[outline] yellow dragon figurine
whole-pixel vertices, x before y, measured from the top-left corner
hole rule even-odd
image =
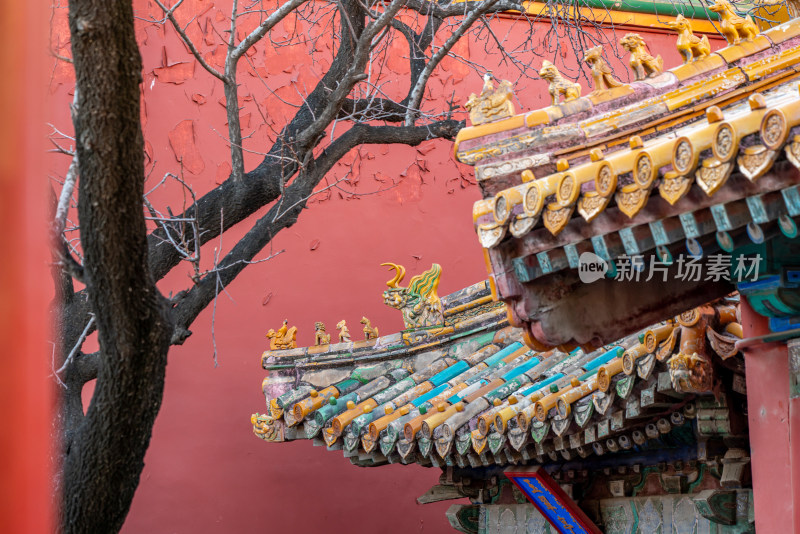
[[[758,28],[749,15],[742,17],[736,14],[732,4],[726,0],[716,0],[715,3],[709,6],[710,10],[719,14],[721,25],[720,31],[726,39],[729,44],[738,44],[742,41],[749,41],[755,38],[759,32]]]
[[[659,55],[654,58],[649,52],[647,45],[640,35],[633,33],[627,33],[620,41],[620,45],[631,54],[629,62],[630,67],[633,72],[636,81],[640,81],[650,77],[656,76],[663,71],[663,61],[661,56]]]
[[[407,289],[398,285],[405,276],[405,270],[403,266],[392,263],[383,263],[382,266],[386,266],[396,271],[394,278],[386,283],[389,289],[383,292],[384,303],[401,311],[406,329],[444,324],[443,308],[440,299],[437,294],[437,290],[441,273],[441,266],[434,263],[430,269],[412,278]]]
[[[687,19],[683,15],[679,14],[675,20],[667,23],[670,28],[677,31],[679,34],[676,46],[684,61],[685,65],[709,55],[710,51],[710,47],[708,39],[706,35],[701,38],[694,36],[690,25]]]
[[[511,83],[508,81],[502,81],[496,89],[492,81],[492,75],[488,71],[484,76],[484,85],[479,95],[471,94],[467,102],[464,106],[470,113],[470,120],[473,126],[513,116],[514,114],[514,107],[512,102],[513,94]]]
[[[560,96],[563,95],[565,103],[576,99],[581,96],[581,86],[562,77],[560,73],[553,63],[544,60],[538,75],[549,82],[549,93],[551,97],[553,106],[559,105]]]
[[[344,319],[337,323],[336,328],[339,329],[339,342],[350,342],[351,338],[348,327],[346,326],[346,322]]]
[[[266,441],[279,442],[284,441],[283,423],[266,414],[255,413],[251,415],[251,423],[253,427],[254,434],[261,439]]]
[[[317,346],[330,344],[331,335],[326,332],[326,328],[323,322],[315,322],[315,345]]]
[[[688,354],[681,353],[672,356],[668,361],[669,374],[673,387],[677,392],[684,393],[705,393],[711,390],[712,384],[713,373],[711,364],[707,358],[696,353]]]
[[[583,60],[590,67],[594,83],[594,92],[602,91],[621,86],[623,84],[614,78],[611,69],[603,58],[602,53],[603,48],[602,44],[586,50]]]
[[[297,348],[296,339],[297,328],[295,327],[288,328],[288,320],[284,320],[283,324],[276,332],[271,328],[265,336],[270,339],[270,350],[282,350],[294,348]]]
[[[365,340],[375,339],[379,337],[378,328],[376,327],[372,327],[370,320],[363,315],[360,323],[364,325],[363,331],[365,336]]]

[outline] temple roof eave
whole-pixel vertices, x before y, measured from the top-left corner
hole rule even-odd
[[[506,325],[505,321],[484,322],[484,329],[455,339],[444,338],[420,354],[379,361],[381,349],[373,348],[373,365],[365,366],[342,360],[333,383],[308,384],[299,366],[292,371],[294,380],[280,383],[280,375],[265,378],[265,386],[272,380],[283,385],[283,394],[266,387],[269,414],[253,416],[255,434],[268,441],[311,439],[343,454],[359,465],[379,465],[391,462],[470,466],[552,461],[553,456],[566,459],[610,452],[608,448],[625,448],[661,423],[664,434],[685,421],[685,412],[651,408],[667,400],[678,407],[694,395],[709,391],[714,358],[731,358],[736,329],[726,327],[736,322],[735,302],[722,302],[699,308],[606,347],[587,351],[533,351],[522,344],[522,331]],[[708,350],[701,355],[684,353],[683,346],[707,335],[707,330],[715,332]],[[623,399],[626,406],[621,424],[609,410],[615,396]],[[691,367],[709,373],[671,375],[670,368],[684,366],[691,359]],[[643,413],[651,413],[650,422],[639,429]]]

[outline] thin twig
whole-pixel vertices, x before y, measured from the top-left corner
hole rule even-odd
[[[89,331],[95,322],[95,315],[89,312],[90,318],[75,345],[68,355],[63,365],[56,371],[56,375],[58,375],[66,369],[71,363],[75,356],[79,351],[85,340]]]

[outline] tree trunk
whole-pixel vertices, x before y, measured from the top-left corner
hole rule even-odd
[[[238,100],[238,87],[236,77],[236,64],[229,59],[227,62],[232,64],[226,65],[226,80],[224,83],[224,93],[225,95],[231,157],[232,175],[235,182],[240,182],[244,176],[244,170],[242,141]]]
[[[97,383],[92,401],[64,457],[61,525],[64,532],[117,532],[123,524],[139,480],[154,421],[161,405],[171,326],[168,311],[148,269],[146,230],[142,204],[144,174],[140,106],[141,59],[135,39],[132,4],[123,0],[69,0],[69,17],[75,72],[79,98],[75,129],[80,173],[78,210],[89,304],[96,318],[100,353]]]

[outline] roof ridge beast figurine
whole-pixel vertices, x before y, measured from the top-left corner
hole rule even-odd
[[[407,289],[398,285],[405,276],[405,270],[403,266],[392,263],[380,264],[396,271],[395,277],[387,282],[388,289],[383,294],[385,304],[401,311],[406,329],[444,324],[443,308],[437,290],[441,273],[441,265],[434,263],[430,269],[412,278]]]

